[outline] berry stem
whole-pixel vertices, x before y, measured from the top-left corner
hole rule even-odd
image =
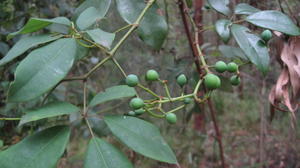
[[[0,120],[13,121],[17,120],[21,120],[21,118],[0,118]]]
[[[175,112],[185,107],[187,105],[182,105],[174,109],[167,112],[166,113],[166,114]]]

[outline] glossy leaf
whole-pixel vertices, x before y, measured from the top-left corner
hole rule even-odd
[[[168,27],[166,22],[164,18],[160,12],[160,10],[157,4],[153,4],[153,5],[146,13],[141,23],[138,28],[138,34],[141,39],[147,44],[154,48],[155,49],[160,49],[162,46],[165,39],[167,35]],[[116,0],[117,4],[117,7],[120,14],[125,21],[130,24],[133,24],[140,14],[145,7],[146,5],[144,1],[140,0]]]
[[[214,9],[220,13],[224,15],[228,16],[232,13],[231,12],[225,1],[226,0],[208,0],[209,5]]]
[[[44,35],[31,36],[20,39],[8,52],[0,61],[0,66],[4,65],[9,62],[16,58],[22,54],[29,49],[38,45],[43,44],[52,41],[62,37],[60,35],[54,36],[48,34],[44,34]]]
[[[124,154],[112,145],[101,139],[97,138],[92,138],[89,143],[88,148],[86,155],[86,157],[84,163],[84,168],[133,168],[132,164],[130,162]]]
[[[231,21],[226,19],[221,19],[217,21],[216,22],[215,24],[216,30],[218,34],[221,38],[224,43],[227,43],[230,39],[230,29],[229,27],[231,23]]]
[[[22,124],[47,118],[52,117],[58,116],[65,115],[78,112],[79,110],[79,108],[69,103],[65,102],[54,102],[47,104],[37,109],[31,110],[26,111],[24,117],[23,115],[19,124],[19,125],[23,125]]]
[[[92,30],[88,30],[86,31],[88,35],[92,38],[93,41],[105,47],[110,48],[115,37],[115,33],[112,33],[106,32],[100,29],[94,29]]]
[[[44,93],[48,91],[53,87],[61,80],[65,77],[72,66],[76,55],[76,43],[75,39],[64,38],[66,39],[60,39],[48,45],[35,50],[30,53],[18,66],[15,73],[15,81],[11,85],[8,94],[8,102],[21,102],[30,100],[42,95]]]
[[[118,86],[114,86],[107,89],[103,92],[98,93],[91,101],[90,104],[90,106],[94,106],[98,104],[106,102],[112,100],[119,99],[127,97],[131,97],[136,95],[136,93],[135,89],[126,85],[120,85]]]
[[[66,17],[58,17],[56,18],[50,19],[34,18],[30,18],[30,20],[26,23],[24,27],[18,31],[13,33],[10,33],[7,37],[8,40],[19,34],[24,34],[34,32],[39,30],[53,23],[65,25],[70,27],[71,23]]]
[[[235,7],[234,12],[235,14],[239,14],[250,15],[257,12],[262,11],[248,4],[244,3],[241,3],[239,4]]]
[[[266,73],[268,69],[269,63],[269,56],[268,49],[260,37],[254,34],[251,34],[249,29],[243,26],[234,24],[231,28],[232,33],[235,39],[240,47],[244,52],[250,61],[257,66],[257,67],[261,72]]]
[[[272,10],[267,10],[269,11],[265,11],[257,12],[247,17],[246,20],[247,21],[257,26],[269,29],[278,31],[289,35],[296,36],[300,35],[300,28],[296,26],[290,18],[286,15],[281,12]]]
[[[54,168],[62,155],[65,149],[69,139],[70,131],[69,127],[61,126],[56,126],[36,133],[26,138],[17,144],[12,146],[4,151],[0,152],[0,167],[3,168]]]
[[[240,48],[226,45],[221,45],[218,47],[223,56],[231,59],[234,58],[240,58],[244,60],[248,60],[247,56],[244,53]]]
[[[161,136],[158,128],[150,123],[135,117],[121,116],[105,116],[104,120],[112,132],[116,137],[130,148],[135,151],[147,157],[164,162],[175,164],[177,163],[176,157],[171,149]]]

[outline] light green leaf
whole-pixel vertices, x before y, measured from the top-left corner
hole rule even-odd
[[[50,44],[35,50],[30,53],[18,66],[15,73],[15,81],[11,85],[8,94],[8,102],[21,102],[30,100],[42,95],[44,93],[48,91],[53,87],[61,80],[65,77],[72,66],[76,55],[76,43],[75,39],[67,38],[63,38],[65,39],[60,39]]]
[[[110,48],[115,37],[115,33],[112,33],[106,32],[100,29],[94,29],[92,30],[88,30],[86,31],[88,35],[92,38],[93,41],[105,47]]]
[[[44,35],[31,36],[20,39],[8,52],[0,61],[0,66],[4,65],[9,62],[16,58],[22,54],[29,49],[38,45],[43,44],[48,42],[53,41],[57,39],[63,37],[59,35],[55,36],[53,36],[48,34],[44,34]]]
[[[101,139],[97,138],[92,138],[90,141],[84,163],[84,168],[133,168],[132,164],[130,162],[124,154],[112,145]]]
[[[147,157],[164,162],[173,164],[177,164],[176,157],[171,149],[161,136],[158,128],[150,123],[135,117],[121,116],[105,116],[104,120],[112,132],[116,137],[130,148],[135,151]]]
[[[257,12],[247,17],[246,20],[247,21],[257,26],[269,29],[274,30],[290,35],[295,36],[299,36],[300,34],[300,28],[295,25],[289,17],[281,12],[272,10],[267,10],[269,11],[265,11]]]
[[[62,155],[65,149],[69,139],[70,133],[69,127],[61,126],[56,126],[36,133],[26,138],[17,144],[12,146],[4,151],[0,152],[0,167],[3,168],[54,168]]]
[[[215,24],[216,30],[218,34],[221,38],[224,43],[227,43],[230,39],[230,31],[229,27],[231,23],[231,21],[226,19],[221,19],[217,21],[216,22]]]
[[[136,93],[135,89],[126,85],[120,85],[118,86],[114,86],[107,89],[103,92],[98,93],[91,101],[90,104],[90,106],[94,106],[98,104],[106,102],[112,100],[119,99],[127,97],[132,97],[136,95]]]
[[[214,9],[220,13],[224,15],[228,16],[232,13],[231,12],[228,6],[227,5],[225,0],[208,0],[209,5]]]
[[[241,3],[237,5],[234,10],[234,13],[237,14],[250,15],[257,12],[262,11],[252,6],[245,3]]]
[[[20,122],[19,125],[23,125],[22,124],[47,118],[52,117],[58,116],[65,115],[78,112],[79,110],[79,108],[69,103],[65,102],[53,102],[48,104],[47,104],[37,109],[31,110],[26,111],[26,114],[23,116],[22,117]]]
[[[18,31],[13,33],[10,33],[7,37],[8,40],[19,34],[25,34],[37,31],[53,23],[65,25],[70,27],[71,23],[66,17],[55,17],[57,18],[50,19],[34,18],[30,18],[30,20],[26,23],[24,27]]]
[[[269,55],[268,50],[266,46],[262,41],[262,39],[258,36],[254,34],[251,34],[249,29],[246,27],[240,25],[234,24],[233,24],[231,28],[232,33],[235,39],[240,47],[244,52],[250,61],[257,66],[258,69],[265,74],[267,72],[269,64]]]
[[[167,24],[164,18],[165,17],[160,14],[159,13],[159,9],[160,10],[157,4],[153,4],[153,5],[146,13],[141,23],[138,28],[138,34],[139,36],[145,43],[149,45],[155,49],[159,49],[161,48],[166,37],[167,36],[168,28]],[[134,22],[138,17],[146,5],[144,1],[140,0],[116,0],[117,4],[117,7],[120,14],[125,21],[130,24],[133,24]]]
[[[248,60],[247,56],[244,53],[240,48],[226,45],[221,45],[220,44],[219,49],[223,56],[231,59],[235,57],[238,58],[240,58],[244,60]]]

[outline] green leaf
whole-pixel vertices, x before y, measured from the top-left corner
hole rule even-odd
[[[86,0],[77,8],[76,8],[75,12],[75,16],[79,16],[82,12],[88,8],[92,7],[96,8],[99,12],[102,12],[102,16],[105,16],[110,6],[111,2],[111,0]]]
[[[88,30],[86,31],[88,35],[92,38],[93,41],[105,47],[110,48],[115,37],[115,33],[112,33],[106,32],[100,29],[94,29],[92,30]]]
[[[176,157],[171,149],[161,136],[158,128],[150,123],[135,117],[121,116],[105,116],[104,120],[112,132],[116,137],[130,148],[139,153],[147,157],[164,162],[175,164],[177,164]]]
[[[161,48],[166,37],[166,35],[167,37],[168,27],[163,15],[159,14],[160,9],[157,4],[153,4],[153,5],[146,13],[138,28],[138,34],[141,39],[148,45],[155,49],[159,49]],[[144,1],[140,0],[116,0],[117,4],[117,7],[120,14],[125,21],[130,24],[133,24],[140,14],[145,7],[146,5]]]
[[[43,35],[31,36],[20,39],[8,52],[0,61],[0,66],[2,66],[16,58],[22,54],[29,49],[38,45],[43,44],[52,41],[62,37],[60,35],[56,36],[52,36],[48,34]]]
[[[241,3],[237,5],[234,10],[234,13],[237,14],[250,15],[257,12],[262,11],[252,6],[245,3]]]
[[[89,49],[89,48],[83,46],[78,43],[77,42],[76,49],[76,60],[79,60],[83,58],[88,55]],[[86,42],[81,40],[82,43],[84,43]]]
[[[75,39],[67,38],[63,38],[65,39],[60,39],[48,45],[35,50],[30,53],[18,66],[15,73],[15,81],[11,85],[8,94],[8,102],[21,102],[30,100],[42,95],[44,93],[48,91],[53,87],[61,80],[65,77],[72,66],[76,55],[76,43]]]
[[[119,99],[127,97],[131,97],[136,95],[136,93],[135,89],[126,85],[120,85],[118,86],[114,86],[107,89],[103,92],[98,93],[91,101],[90,104],[90,106],[94,106],[98,104],[106,102],[112,100]]]
[[[244,60],[248,60],[247,56],[244,53],[240,48],[226,45],[220,45],[219,48],[220,51],[224,57],[230,58],[234,58],[234,57],[243,59]]]
[[[269,64],[269,56],[268,49],[260,37],[254,34],[251,34],[249,29],[243,26],[235,24],[233,24],[231,28],[232,33],[235,39],[240,47],[244,52],[250,61],[257,66],[258,69],[265,74],[267,72]]]
[[[0,139],[0,148],[3,147],[4,143],[3,140]]]
[[[231,21],[226,19],[221,19],[217,21],[216,22],[215,24],[216,30],[218,34],[221,38],[224,43],[227,43],[230,39],[230,31],[229,27],[231,23]]]
[[[110,134],[110,131],[103,119],[98,117],[89,117],[88,120],[90,123],[91,127],[95,134],[97,134],[98,137],[101,137],[106,136]],[[90,113],[92,112],[88,113],[92,116],[92,115],[97,116],[97,114],[95,113]]]
[[[79,110],[79,108],[69,103],[65,102],[53,102],[48,104],[47,104],[37,109],[31,110],[26,111],[26,114],[23,116],[22,117],[20,122],[19,125],[26,123],[43,119],[47,118],[52,117],[58,116],[65,115],[78,112]]]
[[[92,138],[89,143],[89,144],[84,163],[84,168],[133,168],[132,164],[130,162],[124,154],[112,145],[101,139],[97,138]]]
[[[0,152],[0,167],[3,168],[54,168],[62,155],[68,142],[70,134],[70,130],[69,127],[63,126],[56,126],[36,133],[26,138],[17,144],[11,147],[4,151]]]
[[[57,18],[50,19],[34,18],[30,18],[30,20],[26,23],[24,27],[18,31],[13,33],[10,33],[7,37],[8,40],[19,34],[25,34],[37,31],[53,23],[65,25],[70,27],[71,23],[66,17],[55,17]]]
[[[246,20],[247,21],[257,26],[269,29],[274,30],[290,35],[295,36],[299,36],[300,34],[300,28],[295,25],[289,17],[281,12],[272,10],[267,10],[269,11],[265,11],[257,12],[247,17]]]
[[[208,0],[209,5],[214,9],[220,13],[224,15],[228,16],[232,13],[231,12],[225,1],[226,0]]]

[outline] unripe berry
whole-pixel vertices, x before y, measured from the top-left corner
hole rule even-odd
[[[226,63],[222,61],[219,61],[215,63],[215,67],[214,65],[216,71],[220,73],[222,73],[226,71],[227,69],[227,64]]]
[[[134,111],[130,111],[129,110],[128,115],[133,116],[135,116],[135,112]]]
[[[173,124],[175,124],[177,122],[177,118],[176,114],[172,113],[167,113],[165,117],[168,123]]]
[[[261,34],[261,38],[266,42],[268,42],[272,37],[272,32],[269,30],[264,30]]]
[[[159,73],[158,75],[157,71],[153,70],[148,70],[146,74],[146,80],[153,81],[155,81],[159,79]]]
[[[133,74],[131,74],[127,76],[126,79],[126,84],[131,87],[133,87],[137,85],[139,81],[137,76]]]
[[[184,98],[184,104],[189,104],[193,101],[192,100],[191,98]]]
[[[131,108],[136,109],[134,110],[142,108],[144,105],[144,101],[140,98],[133,98],[132,100],[131,98],[130,104],[129,104]]]
[[[230,79],[230,83],[235,86],[239,85],[240,83],[240,77],[236,75],[232,76]]]
[[[238,65],[236,63],[232,62],[231,62],[229,63],[228,63],[227,67],[227,71],[229,72],[233,72],[231,73],[236,72],[237,72],[238,68]]]
[[[145,111],[145,110],[141,108],[142,109],[138,109],[134,111],[136,115],[140,115],[144,113]]]
[[[204,77],[204,84],[207,89],[212,90],[219,88],[221,86],[221,82],[220,78],[216,75],[210,73],[208,74]]]
[[[178,76],[177,79],[177,83],[182,87],[187,83],[187,79],[185,75],[183,74],[182,74]]]

